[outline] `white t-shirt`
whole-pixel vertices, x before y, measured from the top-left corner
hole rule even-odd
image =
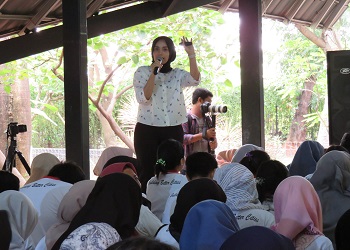
[[[55,179],[51,178],[43,178],[28,184],[22,187],[20,191],[28,197],[32,202],[34,206],[38,212],[38,222],[31,236],[32,240],[36,246],[43,236],[44,238],[47,228],[51,226],[50,224],[56,220],[58,207],[63,197],[68,191],[72,185],[72,184]],[[45,202],[44,209],[42,209],[42,205],[44,198],[48,195],[50,202]],[[45,219],[49,219],[48,221]]]
[[[235,211],[234,213],[240,228],[241,229],[252,226],[261,226],[270,228],[271,226],[275,224],[275,222],[274,215],[267,211],[262,209],[249,209],[247,210],[239,211]]]
[[[169,173],[165,175],[160,173],[158,178],[154,176],[148,181],[147,186],[146,192],[147,198],[151,203],[151,210],[162,222],[162,218],[166,203],[170,196],[175,193],[179,191],[188,181],[184,175],[176,173]]]
[[[139,220],[135,228],[138,233],[143,236],[150,237],[154,237],[159,228],[164,224],[150,211],[148,207],[141,205]]]
[[[171,246],[175,249],[180,249],[179,244],[176,240],[171,234],[169,230],[169,225],[167,225],[160,229],[155,238],[156,239]]]
[[[319,236],[315,239],[315,240],[310,243],[311,244],[304,249],[306,250],[332,250],[334,249],[332,243],[330,239],[323,235]],[[299,250],[299,248],[295,248],[297,249]]]

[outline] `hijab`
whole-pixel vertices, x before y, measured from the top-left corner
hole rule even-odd
[[[103,222],[108,224],[117,230],[122,239],[132,236],[135,230],[135,227],[139,219],[141,203],[141,190],[139,186],[132,177],[122,173],[115,173],[98,178],[94,187],[87,199],[86,204],[84,205],[73,219],[69,227],[58,240],[54,245],[52,249],[58,249],[63,241],[73,231],[81,225],[91,222]]]
[[[309,181],[300,176],[292,176],[283,180],[278,186],[275,192],[274,197],[275,225],[271,227],[275,231],[287,237],[295,242],[296,248],[301,247],[300,249],[304,249],[314,240],[316,235],[322,235],[323,226],[322,225],[322,208],[317,193]],[[303,235],[311,235],[315,237],[302,238],[299,238]]]
[[[59,160],[55,155],[48,153],[42,153],[34,157],[34,158],[31,164],[31,173],[29,178],[25,184],[25,185],[36,181],[48,175],[49,171],[57,164],[61,162]]]
[[[334,233],[336,225],[339,219],[350,207],[350,155],[343,151],[331,151],[322,156],[318,163],[317,162],[316,170],[310,180],[311,183],[314,187],[319,197],[322,206],[323,220],[323,233],[335,244]]]
[[[160,70],[161,73],[167,73],[171,71],[172,69],[170,65],[170,63],[174,61],[176,57],[176,53],[175,46],[171,38],[170,38],[166,36],[159,36],[154,40],[152,44],[151,51],[152,63],[154,62],[153,55],[154,48],[158,41],[163,40],[164,40],[167,45],[169,52],[169,57],[168,61],[164,64]]]
[[[101,173],[100,172],[100,177],[101,177],[114,173],[122,173],[124,169],[129,168],[133,170],[136,175],[137,173],[137,172],[133,164],[128,162],[124,162],[120,163],[114,163],[110,165],[103,169]]]
[[[79,227],[69,234],[69,236],[62,242],[61,249],[87,250],[105,249],[121,240],[119,235],[117,231],[113,227],[106,223],[101,223],[93,222],[91,223],[87,223]]]
[[[243,145],[235,151],[233,156],[232,158],[232,162],[236,162],[237,163],[241,161],[245,156],[245,155],[251,151],[255,150],[259,150],[263,151],[265,150],[261,147],[257,146],[253,144],[246,144],[244,145]]]
[[[57,214],[57,218],[58,222],[50,227],[46,233],[46,242],[47,249],[51,249],[53,245],[57,240],[68,228],[71,222],[74,217],[85,204],[87,199],[93,188],[95,184],[95,180],[84,180],[74,184],[65,195],[62,199],[58,208]]]
[[[236,150],[237,149],[228,149],[230,150],[225,150],[218,153],[216,157],[217,163],[218,161],[218,166],[220,167],[231,162],[232,162],[233,156]]]
[[[25,246],[25,242],[29,237],[33,231],[38,221],[38,214],[31,201],[23,194],[17,191],[11,190],[0,193],[0,198],[1,210],[5,210],[7,212],[9,221],[11,226],[12,237],[9,249],[14,250],[22,250]],[[1,228],[2,233],[3,228]]]
[[[278,233],[277,233],[270,229],[262,226],[253,226],[244,228],[235,233],[228,238],[221,247],[220,250],[250,250],[254,249],[265,250],[295,250],[293,243],[290,239]]]
[[[304,141],[299,147],[295,154],[291,164],[290,163],[289,172],[290,176],[297,175],[299,175],[305,177],[306,175],[311,174],[315,171],[317,163],[324,153],[324,148],[319,142],[315,141]]]
[[[350,226],[350,209],[349,209],[342,215],[337,223],[335,231],[335,237],[336,249],[339,250],[348,250],[350,245],[349,231],[348,230]]]
[[[214,200],[207,200],[200,202],[191,208],[185,220],[180,239],[180,250],[202,250],[219,249],[225,240],[240,229],[238,225],[235,217],[230,208],[225,203]]]
[[[132,157],[133,153],[132,149],[113,146],[114,147],[109,147],[104,150],[98,160],[93,171],[96,176],[99,176],[103,168],[107,162],[107,161],[116,156],[118,156],[120,155]]]
[[[263,208],[258,198],[258,194],[254,177],[251,171],[244,166],[238,163],[230,163],[219,168],[215,170],[214,178],[221,187],[225,193],[227,197],[227,201],[226,203],[232,210],[234,212],[250,209],[263,209]]]
[[[213,200],[217,200],[222,202],[226,202],[226,196],[224,192],[220,186],[214,181],[208,178],[200,178],[191,181],[187,183],[181,188],[177,197],[176,205],[173,214],[170,218],[170,222],[169,229],[172,236],[179,242],[181,232],[182,232],[184,222],[189,210],[196,204],[201,201],[210,199]]]

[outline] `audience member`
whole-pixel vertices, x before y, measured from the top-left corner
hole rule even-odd
[[[64,162],[57,164],[49,171],[48,175],[36,181],[30,183],[24,186],[20,190],[20,192],[26,195],[31,200],[39,215],[39,220],[31,236],[35,245],[36,246],[41,239],[45,236],[46,230],[54,224],[57,216],[57,211],[60,203],[63,197],[68,191],[74,183],[83,180],[85,176],[81,168],[73,162]],[[44,203],[44,197],[46,200]]]
[[[263,151],[265,150],[261,147],[257,146],[253,144],[245,144],[240,147],[235,151],[233,156],[232,158],[232,162],[238,163],[243,159],[245,155],[251,151],[255,150],[259,150]]]
[[[155,176],[150,179],[147,184],[146,194],[148,199],[151,201],[151,210],[162,222],[162,218],[165,207],[167,201],[170,196],[175,197],[178,193],[181,188],[188,182],[185,176],[179,173],[183,167],[184,163],[184,152],[183,145],[178,141],[171,139],[162,142],[159,146],[157,152],[157,161],[155,167]]]
[[[344,147],[340,145],[330,145],[325,151],[324,153],[326,154],[327,153],[334,150],[341,151],[343,151],[349,153],[349,151]]]
[[[236,150],[237,149],[228,149],[230,150],[225,150],[221,151],[216,155],[216,159],[218,163],[218,167],[220,167],[226,164],[228,164],[232,162],[233,156]]]
[[[289,174],[290,176],[297,175],[304,177],[308,175],[313,173],[315,171],[317,163],[324,153],[324,148],[319,142],[315,141],[304,141],[298,148],[291,163],[288,167],[289,169]]]
[[[82,225],[92,222],[103,222],[108,224],[116,230],[123,240],[136,234],[135,227],[139,219],[141,203],[141,191],[140,187],[133,178],[125,174],[119,173],[114,173],[97,179],[96,183],[85,204],[76,215],[71,222],[68,228],[60,237],[53,246],[52,250],[55,250],[59,249],[63,241],[67,238],[69,234]]]
[[[320,201],[315,190],[309,181],[300,176],[291,176],[282,181],[278,186],[275,192],[274,198],[275,218],[276,224],[271,228],[275,231],[287,237],[293,241],[296,249],[303,249],[307,250],[316,249],[318,250],[333,249],[331,241],[322,234],[322,210]]]
[[[224,192],[220,186],[214,181],[210,179],[206,178],[200,178],[189,182],[182,187],[178,195],[174,212],[170,218],[170,225],[166,225],[160,229],[155,238],[174,247],[177,249],[180,248],[178,244],[183,227],[184,222],[189,210],[196,204],[204,200],[208,200],[208,199],[221,201],[222,202],[226,202],[226,196]]]
[[[350,154],[350,132],[346,132],[342,137],[340,142],[340,146],[341,146],[345,147],[348,151]]]
[[[213,179],[214,174],[215,170],[218,166],[218,164],[214,156],[209,153],[205,152],[197,152],[190,155],[186,158],[186,176],[189,181],[200,178],[208,178]]]
[[[154,239],[147,237],[138,236],[134,237],[131,237],[127,239],[114,244],[108,248],[106,249],[109,250],[175,250],[174,248],[167,244],[161,242],[155,239]]]
[[[273,205],[273,196],[275,191],[277,187],[281,181],[288,177],[288,170],[284,164],[276,160],[268,160],[270,161],[263,162],[260,166],[257,172],[256,179],[256,184],[260,202],[265,206],[266,206],[268,211],[273,213],[274,210]]]
[[[19,191],[20,186],[20,182],[17,176],[16,176],[12,173],[4,170],[0,170],[0,193],[7,190],[12,190]]]
[[[293,243],[290,239],[268,228],[260,226],[252,226],[240,230],[228,238],[221,247],[220,250],[280,250],[295,250]]]
[[[149,200],[142,196],[142,207],[141,205],[139,220],[135,228],[138,233],[143,236],[154,237],[158,229],[163,225],[161,221],[150,211],[151,205]],[[113,163],[102,170],[100,177],[110,174],[115,173],[123,173],[128,175],[132,177],[136,181],[139,186],[142,186],[137,176],[136,170],[130,162],[121,162],[119,163]]]
[[[339,250],[348,250],[350,245],[349,229],[350,227],[350,209],[349,209],[341,216],[337,223],[335,231],[335,237],[336,249]]]
[[[269,227],[274,224],[274,216],[264,209],[258,198],[258,194],[254,177],[251,171],[244,166],[238,163],[232,163],[223,166],[215,171],[214,178],[224,191],[227,197],[227,201],[226,203],[234,213],[240,227],[243,228],[255,225]]]
[[[202,111],[201,106],[205,103],[211,103],[213,95],[209,90],[202,88],[196,88],[192,95],[192,106],[191,110],[187,114],[187,121],[184,123],[182,125],[184,133],[184,138],[183,142],[185,151],[185,158],[191,154],[195,152],[205,152],[209,153],[217,148],[217,142],[215,128],[211,126],[212,122],[210,116],[206,116]]]
[[[40,179],[48,175],[49,172],[55,165],[60,163],[59,159],[54,155],[50,153],[42,153],[34,157],[31,164],[31,173],[29,178],[26,182],[25,185],[31,183]]]
[[[57,210],[56,223],[51,226],[47,231],[45,237],[45,242],[47,249],[51,249],[53,245],[57,240],[68,228],[72,220],[79,211],[85,204],[87,199],[93,188],[95,184],[95,180],[83,180],[74,184],[64,196],[61,201]]]
[[[99,176],[103,168],[107,162],[107,161],[116,156],[127,156],[131,157],[133,156],[133,152],[131,149],[113,146],[109,147],[108,147],[102,151],[101,155],[98,160],[93,170],[93,173],[97,176]]]
[[[11,227],[8,214],[7,211],[3,210],[0,210],[0,226],[1,230],[0,237],[0,249],[9,249],[12,237]]]
[[[7,212],[11,228],[12,236],[9,250],[10,249],[33,249],[36,247],[32,241],[30,236],[34,229],[37,223],[38,219],[37,211],[30,200],[23,194],[17,191],[11,190],[0,193],[0,198],[1,210],[5,210]],[[1,235],[4,229],[1,227]]]
[[[233,234],[240,230],[234,215],[228,206],[223,202],[212,200],[207,200],[200,202],[191,208],[186,217],[180,239],[180,249],[183,250],[206,249],[219,249],[222,244]]]
[[[336,225],[339,219],[350,207],[350,156],[348,153],[341,151],[330,151],[321,158],[317,163],[316,170],[310,180],[311,184],[313,185],[319,197],[322,206],[323,222],[323,232],[333,243],[335,246],[335,239],[334,234]]]
[[[82,225],[69,234],[69,236],[63,241],[60,249],[88,250],[105,249],[114,244],[120,241],[120,236],[117,231],[113,227],[106,223],[91,222]]]
[[[245,155],[239,163],[245,166],[253,173],[254,177],[255,177],[259,167],[263,162],[270,160],[270,157],[265,151],[261,150],[252,150]]]

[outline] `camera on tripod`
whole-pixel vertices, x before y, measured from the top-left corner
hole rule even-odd
[[[205,103],[201,104],[201,112],[204,113],[209,113],[207,112],[214,113],[226,113],[227,111],[227,106],[223,105],[211,105],[211,103],[209,102],[203,102]]]
[[[8,124],[8,127],[6,132],[8,136],[15,137],[18,133],[22,133],[27,131],[27,126],[23,124],[18,125],[18,123],[16,122],[12,122]]]

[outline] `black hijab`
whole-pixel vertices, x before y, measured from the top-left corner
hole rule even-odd
[[[85,204],[73,219],[69,227],[56,242],[52,249],[59,249],[60,245],[67,237],[73,231],[80,226],[90,222],[103,222],[108,224],[117,230],[122,239],[132,236],[135,227],[139,219],[141,203],[141,189],[134,179],[128,175],[121,173],[113,173],[97,179],[96,183]]]
[[[220,186],[214,181],[208,178],[199,178],[201,179],[196,179],[189,182],[182,187],[178,194],[175,209],[173,214],[170,218],[170,222],[169,229],[172,236],[179,242],[184,222],[187,214],[192,207],[198,203],[205,200],[211,199],[223,202],[226,202],[226,196],[224,192]]]
[[[164,64],[160,71],[162,73],[167,73],[171,71],[172,69],[170,65],[170,63],[174,61],[176,57],[176,53],[175,46],[171,38],[170,38],[166,36],[159,36],[153,41],[151,50],[152,62],[152,63],[154,62],[153,53],[156,43],[161,40],[164,40],[167,45],[169,52],[169,57],[168,61]]]

